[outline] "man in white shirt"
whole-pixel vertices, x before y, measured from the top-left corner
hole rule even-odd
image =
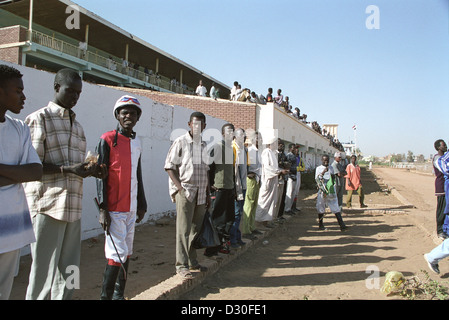
[[[205,97],[207,92],[207,89],[203,86],[202,81],[201,79],[199,82],[198,88],[197,86],[196,91],[196,95]]]
[[[29,244],[35,242],[35,236],[32,225],[28,204],[22,183],[42,179],[42,164],[31,142],[29,127],[24,122],[6,115],[7,110],[18,115],[23,108],[25,98],[22,74],[14,68],[4,65],[0,65],[0,199],[2,206],[0,213],[0,300],[8,300],[10,295],[16,270],[18,266],[20,249]]]
[[[334,213],[340,226],[340,230],[343,231],[347,229],[347,227],[343,221],[340,210],[337,197],[335,190],[335,175],[332,166],[329,166],[329,156],[323,154],[322,159],[322,165],[316,168],[315,179],[317,183],[319,189],[318,191],[316,207],[318,212],[319,226],[319,230],[326,230],[323,223],[323,220],[326,206]]]

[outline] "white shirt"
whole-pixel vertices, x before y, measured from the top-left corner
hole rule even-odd
[[[207,89],[203,86],[199,85],[196,89],[196,94],[200,96],[206,96]]]
[[[0,254],[19,249],[35,241],[35,236],[32,226],[30,214],[25,193],[21,183],[0,187],[0,202],[2,205],[0,212]],[[0,123],[0,163],[10,165],[21,165],[41,162],[31,142],[30,132],[28,126],[22,121],[5,115],[5,122]]]

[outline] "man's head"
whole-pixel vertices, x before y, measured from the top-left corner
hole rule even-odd
[[[444,153],[447,151],[447,146],[444,140],[443,139],[439,139],[435,141],[434,146],[437,152],[438,151]]]
[[[322,165],[327,167],[329,164],[329,156],[327,155],[323,155],[322,158]]]
[[[242,146],[244,144],[246,136],[245,131],[245,130],[241,128],[237,128],[234,132],[234,136],[237,144],[240,146]]]
[[[280,138],[279,140],[278,138],[278,151],[283,152],[285,149],[285,145]]]
[[[341,154],[340,152],[336,152],[334,155],[334,159],[335,161],[340,162],[341,158]]]
[[[133,127],[135,126],[137,122],[140,118],[142,111],[140,104],[137,98],[128,95],[124,95],[116,101],[113,111],[114,116],[119,122],[122,128],[126,131],[132,132]]]
[[[0,65],[0,109],[3,116],[6,111],[10,111],[18,115],[23,108],[24,102],[26,98],[23,92],[24,88],[22,77],[23,75],[15,68],[4,65]]]
[[[82,91],[82,81],[80,76],[77,71],[68,68],[58,71],[55,77],[54,84],[55,95],[54,100],[55,103],[64,108],[69,109],[73,108],[76,104],[79,98]]]
[[[222,134],[224,138],[225,141],[232,141],[234,137],[234,125],[230,123],[227,123],[222,126]]]
[[[356,155],[352,155],[351,158],[351,162],[354,166],[357,160],[357,156]]]
[[[190,118],[188,123],[189,129],[190,127],[190,132],[193,137],[199,137],[203,130],[205,129],[206,125],[206,118],[204,114],[200,112],[193,112],[190,116]]]

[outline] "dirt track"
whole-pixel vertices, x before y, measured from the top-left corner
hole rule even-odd
[[[390,271],[401,271],[406,277],[418,274],[426,267],[422,255],[436,245],[434,221],[436,200],[433,194],[434,177],[399,170],[374,168],[374,172],[380,180],[370,172],[364,172],[362,179],[366,193],[366,203],[369,207],[365,210],[345,210],[344,219],[351,230],[340,233],[335,217],[328,213],[324,221],[329,231],[321,232],[317,230],[315,203],[315,191],[303,189],[299,206],[303,213],[290,219],[267,238],[268,244],[258,243],[208,277],[196,289],[178,298],[185,299],[218,299],[222,300],[273,299],[289,300],[294,299],[365,299],[369,300],[392,299],[380,293],[379,288],[383,283],[385,274]],[[175,247],[174,240],[175,224],[173,218],[167,218],[156,225],[146,224],[137,227],[134,255],[131,259],[128,282],[125,293],[131,299],[169,278],[174,276],[174,259]],[[81,288],[75,292],[74,299],[87,300],[98,300],[103,271],[105,263],[103,251],[104,237],[100,237],[83,241],[81,272]],[[24,298],[28,277],[30,257],[26,256],[21,259],[20,272],[15,282],[11,298],[20,300]],[[449,270],[448,262],[442,261],[440,265],[442,279],[447,277]],[[399,199],[384,189],[393,187],[404,197]],[[380,277],[377,284],[368,278],[377,269]],[[358,196],[354,196],[352,204],[357,204]],[[367,288],[367,279],[375,287]],[[407,208],[407,201],[417,208]],[[200,251],[199,257],[206,259]]]

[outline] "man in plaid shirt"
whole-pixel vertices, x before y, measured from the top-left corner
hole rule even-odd
[[[184,278],[192,278],[191,270],[197,270],[206,271],[205,267],[200,266],[197,260],[197,256],[196,249],[191,246],[192,241],[201,227],[204,215],[206,210],[210,205],[210,197],[208,173],[209,169],[206,148],[206,143],[201,140],[201,133],[206,125],[206,120],[205,115],[199,112],[193,112],[188,123],[190,131],[176,139],[171,146],[168,152],[164,168],[169,176],[169,191],[172,201],[176,203],[177,216],[176,223],[176,270],[179,275]]]
[[[66,278],[72,274],[67,267],[72,266],[79,266],[81,243],[81,222],[83,186],[83,178],[93,175],[97,177],[102,177],[106,175],[106,171],[95,164],[88,167],[85,162],[86,140],[82,126],[75,118],[75,113],[71,110],[76,104],[81,93],[82,81],[78,73],[70,69],[62,69],[56,74],[54,85],[55,95],[53,100],[47,106],[36,111],[28,116],[25,121],[30,128],[32,143],[43,165],[43,175],[40,181],[25,183],[25,190],[30,208],[34,230],[36,235],[36,242],[31,245],[32,263],[26,298],[30,300],[39,299],[70,299],[74,290],[66,287]]]

